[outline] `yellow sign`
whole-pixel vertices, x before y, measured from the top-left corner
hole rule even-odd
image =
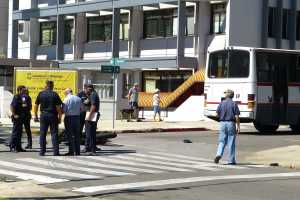
[[[54,82],[54,91],[58,93],[62,100],[64,99],[64,90],[67,88],[71,88],[76,95],[77,91],[77,88],[78,72],[73,70],[51,70],[53,69],[45,70],[35,70],[25,69],[27,70],[20,69],[16,69],[15,74],[15,87],[16,89],[19,85],[23,85],[29,88],[29,95],[31,96],[33,105],[35,102],[36,98],[40,91],[44,90],[46,80],[50,80]]]

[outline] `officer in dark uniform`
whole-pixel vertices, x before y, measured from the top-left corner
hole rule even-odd
[[[62,102],[59,96],[56,92],[53,91],[54,85],[53,81],[49,81],[46,81],[46,85],[45,90],[41,91],[38,95],[35,103],[35,107],[34,111],[35,115],[35,121],[38,121],[38,114],[37,116],[39,104],[40,106],[40,113],[41,111],[40,118],[40,151],[39,155],[44,156],[46,152],[46,136],[49,126],[50,126],[51,135],[53,148],[53,155],[58,157],[59,153],[58,130],[58,126],[61,122],[62,110],[61,106]]]
[[[76,95],[80,98],[81,98],[82,103],[83,107],[81,110],[80,117],[80,141],[83,137],[83,128],[85,124],[85,122],[86,112],[89,111],[90,107],[91,107],[91,103],[89,97],[87,93],[87,88],[88,84],[84,84],[84,89]]]
[[[93,84],[92,86],[91,84],[87,86],[87,93],[89,97],[91,104],[90,108],[86,115],[85,129],[86,133],[86,139],[85,143],[86,147],[86,152],[90,152],[92,156],[93,155],[95,154],[97,149],[96,144],[96,135],[97,123],[99,119],[99,113],[100,101],[99,97],[97,93],[94,89]]]
[[[13,98],[10,108],[12,113],[12,118],[13,126],[11,138],[10,143],[10,151],[13,152],[22,152],[24,151],[21,146],[22,126],[24,119],[24,110],[22,106],[22,101],[21,94],[22,96],[24,86],[18,86],[17,89],[17,93]]]
[[[30,95],[29,97],[29,92],[27,87],[25,87],[22,89],[25,91],[21,94],[22,102],[22,106],[24,109],[24,115],[23,126],[24,124],[25,131],[27,135],[27,142],[28,142],[26,147],[24,148],[27,149],[32,149],[32,135],[31,131],[30,122],[32,117],[31,115],[32,105],[32,101]]]

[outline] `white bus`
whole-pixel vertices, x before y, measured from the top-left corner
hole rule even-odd
[[[230,48],[208,52],[208,60],[207,64],[204,90],[205,100],[205,115],[211,118],[216,118],[216,110],[224,95],[223,92],[227,89],[231,89],[236,93],[233,100],[237,102],[241,112],[241,121],[252,121],[257,130],[261,132],[269,132],[274,131],[282,124],[288,124],[293,131],[300,131],[300,51],[238,47],[228,47]]]

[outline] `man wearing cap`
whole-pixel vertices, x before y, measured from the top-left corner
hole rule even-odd
[[[220,122],[219,143],[217,152],[216,156],[214,160],[215,163],[219,163],[219,160],[222,158],[226,144],[228,147],[228,164],[232,165],[236,164],[235,153],[235,142],[236,136],[240,131],[240,121],[239,117],[240,113],[239,109],[236,103],[232,100],[234,96],[234,92],[229,89],[224,92],[225,96],[225,100],[222,101],[219,105],[217,109],[217,115],[219,118]]]
[[[160,90],[158,89],[156,89],[153,96],[153,105],[154,117],[154,121],[156,121],[156,115],[158,115],[158,121],[161,121],[160,108],[160,100],[161,102],[160,95]]]
[[[129,91],[128,95],[129,105],[130,109],[133,109],[134,111],[134,116],[132,116],[138,120],[138,83],[134,83],[134,85]]]

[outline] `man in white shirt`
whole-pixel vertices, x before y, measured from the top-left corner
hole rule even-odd
[[[158,89],[156,89],[153,96],[153,103],[154,117],[154,121],[156,121],[156,116],[158,113],[158,120],[161,121],[160,108],[160,101],[161,103],[160,94],[160,90]]]
[[[80,98],[79,97],[72,94],[72,90],[68,87],[65,91],[65,98],[63,102],[63,109],[65,116],[64,120],[66,133],[68,138],[69,144],[69,152],[65,155],[80,155],[80,114],[82,106],[82,103]]]

